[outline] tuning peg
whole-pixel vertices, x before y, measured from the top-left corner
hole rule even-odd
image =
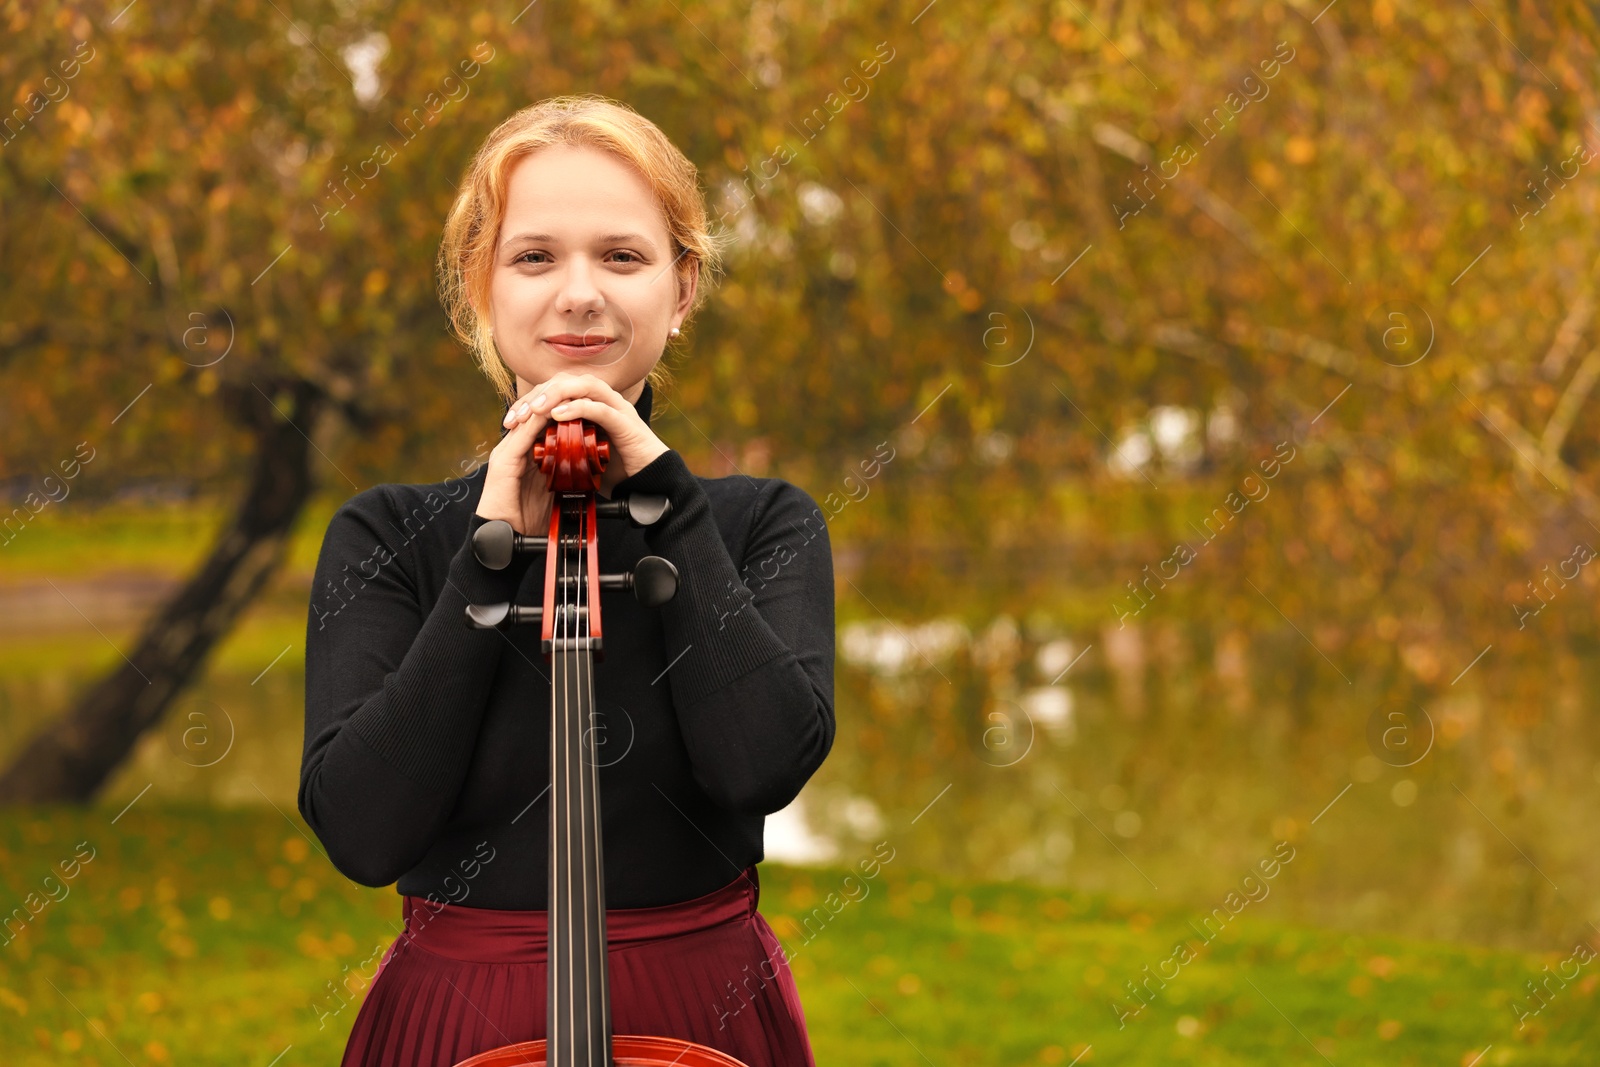
[[[477,629],[507,629],[514,625],[542,622],[542,607],[518,605],[509,603],[471,604],[464,610],[467,626]]]
[[[639,527],[652,525],[668,515],[671,510],[670,500],[663,494],[633,493],[619,500],[596,501],[596,514],[600,517],[627,518],[633,526]]]
[[[639,602],[646,607],[658,607],[673,599],[678,589],[679,577],[677,567],[667,559],[657,556],[647,556],[639,559],[631,573],[634,592]]]
[[[530,536],[517,533],[508,521],[502,520],[491,520],[478,528],[473,535],[473,552],[478,561],[491,570],[499,570],[508,567],[515,553],[544,552],[549,538],[542,536]]]
[[[679,577],[677,569],[670,561],[658,556],[645,556],[638,561],[632,571],[599,576],[602,589],[631,589],[640,603],[647,607],[658,607],[673,599],[678,589]]]

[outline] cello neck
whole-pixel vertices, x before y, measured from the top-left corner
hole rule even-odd
[[[678,570],[669,560],[646,555],[628,573],[599,574],[595,492],[609,456],[609,441],[585,419],[547,425],[544,439],[530,450],[554,495],[547,538],[523,537],[506,520],[494,520],[474,532],[474,552],[481,564],[501,570],[516,552],[540,551],[546,554],[544,600],[536,609],[508,603],[467,605],[466,623],[480,629],[535,621],[541,626],[541,651],[552,668],[547,1037],[500,1046],[460,1061],[458,1067],[746,1067],[739,1060],[697,1043],[674,1038],[631,1035],[613,1039],[611,1029],[597,748],[594,724],[594,666],[603,654],[600,588],[631,589],[641,604],[655,608],[674,598],[678,582]],[[671,510],[666,497],[630,495],[624,502],[607,501],[603,513],[642,526],[657,522]]]
[[[589,599],[595,513],[592,495],[558,493],[551,515],[551,553],[560,564],[553,568],[556,611],[548,629],[552,687],[551,728],[551,816],[549,850],[548,1063],[555,1067],[612,1067],[612,1036],[606,950],[603,863],[601,848],[598,771],[592,729],[596,635],[591,635]]]

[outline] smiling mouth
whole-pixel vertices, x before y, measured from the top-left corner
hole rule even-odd
[[[570,359],[583,359],[607,350],[614,342],[616,338],[579,338],[575,335],[562,335],[561,337],[546,339],[546,343],[559,354]]]

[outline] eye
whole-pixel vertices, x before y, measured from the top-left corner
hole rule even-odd
[[[544,256],[548,254],[541,251],[529,251],[518,255],[513,262],[520,263],[530,262],[527,257],[532,256]]]
[[[612,255],[631,257],[625,262],[630,262],[635,263],[642,262],[642,258],[630,251],[624,250],[618,250]]]

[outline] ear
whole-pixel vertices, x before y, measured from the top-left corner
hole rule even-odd
[[[678,276],[680,289],[675,318],[672,325],[680,327],[694,301],[697,290],[699,275],[699,262],[692,255],[686,254],[685,260],[688,264]]]

